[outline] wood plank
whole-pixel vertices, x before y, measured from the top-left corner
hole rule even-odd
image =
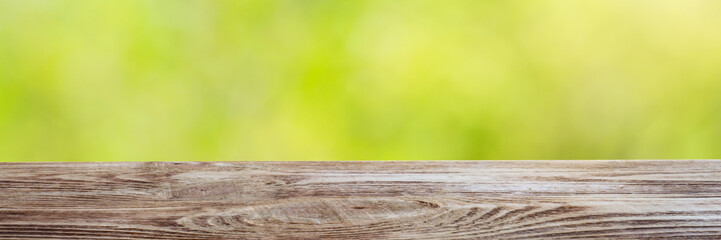
[[[57,163],[0,163],[0,239],[352,239],[487,239],[646,238],[653,239],[674,238],[719,239],[721,235],[721,160],[644,160],[640,161],[431,161],[409,162],[201,162]]]

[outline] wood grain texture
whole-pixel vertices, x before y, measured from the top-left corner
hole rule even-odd
[[[568,238],[657,239],[721,239],[721,160],[645,161],[443,161],[421,162],[257,162],[171,163],[0,163],[0,239],[564,239]]]

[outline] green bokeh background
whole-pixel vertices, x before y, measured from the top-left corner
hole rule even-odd
[[[195,0],[0,0],[0,161],[361,160],[494,159],[625,159],[648,158],[719,158],[721,152],[721,1],[711,0],[455,0],[451,1],[363,0],[293,1]]]

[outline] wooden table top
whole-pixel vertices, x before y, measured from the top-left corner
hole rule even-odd
[[[638,160],[604,161],[438,161],[384,162],[138,162],[116,163],[0,163],[0,239],[468,239],[659,238],[721,239],[721,160]]]

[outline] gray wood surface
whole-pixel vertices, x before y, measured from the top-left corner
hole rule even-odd
[[[491,239],[646,238],[721,239],[721,160],[594,161],[432,161],[410,162],[268,162],[34,163],[0,163],[0,239]]]

